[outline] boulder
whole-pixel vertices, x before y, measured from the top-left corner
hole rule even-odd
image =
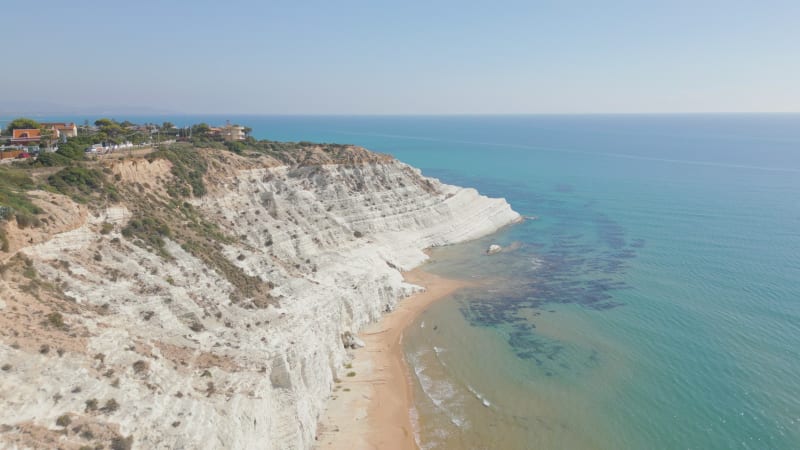
[[[491,244],[486,251],[487,256],[488,255],[492,255],[498,253],[503,250],[501,246],[496,244]]]
[[[354,349],[364,347],[365,345],[364,341],[360,339],[360,338],[349,331],[345,331],[342,335],[342,343],[345,348]]]

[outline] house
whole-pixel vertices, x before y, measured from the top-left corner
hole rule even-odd
[[[55,140],[61,138],[65,139],[71,137],[76,137],[78,133],[77,126],[73,123],[42,123],[41,128],[35,129],[13,129],[11,143],[14,144],[24,145],[38,143],[48,135],[42,136],[42,129],[46,134],[48,129],[52,134],[52,139]]]
[[[223,139],[227,141],[243,141],[247,138],[243,127],[238,125],[233,125],[227,124],[226,126],[220,129],[220,134]]]
[[[46,128],[50,128],[55,130],[58,138],[63,138],[76,137],[78,133],[78,129],[75,123],[41,123],[42,127]]]
[[[35,143],[39,143],[42,137],[40,129],[14,129],[12,132],[12,137],[10,141],[12,144],[25,145]]]

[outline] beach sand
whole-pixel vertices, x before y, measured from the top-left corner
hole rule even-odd
[[[396,309],[383,317],[380,321],[365,328],[359,336],[367,346],[352,351],[353,356],[352,367],[345,370],[320,421],[316,448],[356,450],[363,449],[417,449],[410,414],[413,403],[413,393],[410,375],[404,356],[402,341],[404,331],[430,304],[471,283],[466,281],[448,279],[418,269],[404,273],[405,280],[416,285],[424,286],[426,290],[401,301]]]

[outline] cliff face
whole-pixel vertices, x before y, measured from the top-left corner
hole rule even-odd
[[[0,447],[74,447],[130,437],[135,448],[308,448],[313,445],[317,419],[348,357],[341,337],[376,319],[418,288],[403,282],[400,271],[424,262],[423,248],[463,241],[486,235],[520,218],[504,200],[482,197],[474,190],[444,185],[391,158],[372,156],[359,148],[337,163],[319,157],[289,165],[230,157],[211,163],[205,179],[209,192],[180,206],[183,216],[159,203],[173,176],[167,160],[119,162],[109,169],[150,207],[174,230],[160,235],[163,246],[151,245],[131,226],[146,210],[130,200],[88,213],[76,228],[29,241],[16,255],[0,253],[5,260],[0,289],[0,309],[5,327],[0,344]],[[220,238],[207,245],[199,236],[203,231]]]

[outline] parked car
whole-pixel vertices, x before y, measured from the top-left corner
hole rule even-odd
[[[15,157],[18,159],[26,159],[31,158],[31,154],[26,152],[22,152]]]

